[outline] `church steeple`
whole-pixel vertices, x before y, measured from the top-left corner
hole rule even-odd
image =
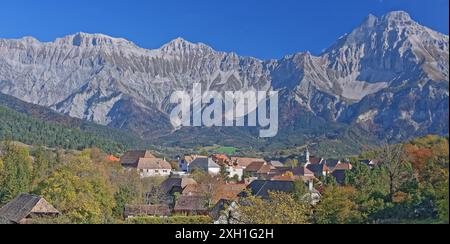
[[[306,148],[305,155],[305,159],[306,165],[310,164],[310,154],[308,146]]]

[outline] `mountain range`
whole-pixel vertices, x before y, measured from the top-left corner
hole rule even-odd
[[[344,143],[349,140],[364,142],[370,140],[382,140],[399,141],[428,134],[448,135],[449,127],[449,37],[419,24],[404,11],[395,11],[380,17],[368,16],[359,27],[341,37],[320,55],[313,55],[308,52],[290,55],[278,60],[264,60],[218,51],[202,43],[194,43],[178,38],[155,50],[144,49],[129,41],[100,34],[79,33],[60,38],[52,42],[41,42],[31,36],[20,39],[0,39],[0,92],[17,98],[25,102],[49,108],[61,114],[136,133],[143,139],[157,143],[169,143],[178,145],[200,144],[269,145],[291,146],[317,138]],[[280,92],[280,132],[278,137],[262,140],[252,128],[186,128],[175,132],[168,118],[173,105],[168,102],[172,92],[180,90],[191,90],[194,83],[201,83],[204,89],[220,91],[255,90],[276,90]]]

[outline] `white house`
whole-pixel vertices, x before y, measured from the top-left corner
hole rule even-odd
[[[219,165],[214,162],[211,158],[205,157],[206,158],[201,157],[199,158],[197,158],[189,164],[188,168],[188,172],[192,173],[191,172],[196,169],[200,169],[204,171],[209,173],[211,175],[216,175],[220,174],[221,168]]]
[[[207,158],[206,156],[192,155],[186,155],[178,159],[179,163],[179,166],[180,170],[185,172],[189,172],[189,166],[195,159],[200,158]]]
[[[162,177],[167,177],[171,175],[172,168],[170,164],[168,162],[163,159],[155,158],[140,158],[136,167],[140,174],[142,178],[153,177],[159,176]]]
[[[164,159],[157,158],[152,154],[148,151],[128,151],[122,156],[120,161],[122,166],[127,169],[134,170],[138,171],[142,178],[160,176],[165,177],[170,176],[172,169],[171,165]]]
[[[229,166],[226,169],[227,173],[229,174],[229,178],[233,178],[236,177],[240,180],[242,180],[244,173],[244,169],[238,166],[237,167]]]

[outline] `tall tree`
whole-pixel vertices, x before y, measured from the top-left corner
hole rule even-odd
[[[31,159],[29,153],[27,149],[13,144],[14,143],[6,142],[3,148],[4,153],[1,159],[3,162],[3,172],[0,179],[0,203],[5,203],[11,200],[21,193],[28,192],[31,190],[32,168]]]
[[[397,144],[398,145],[393,145],[385,143],[380,150],[378,156],[378,160],[381,164],[381,165],[386,171],[388,177],[389,191],[389,198],[391,202],[394,198],[395,194],[401,185],[403,179],[405,175],[402,174],[402,170],[403,170],[406,163],[406,157],[404,151],[403,145]]]

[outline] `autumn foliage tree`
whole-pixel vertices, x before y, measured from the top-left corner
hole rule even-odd
[[[244,224],[306,224],[311,223],[311,209],[308,202],[297,201],[294,196],[288,193],[278,192],[271,192],[269,200],[254,196],[250,196],[246,198],[240,203],[237,216],[239,216],[240,222]]]
[[[322,194],[322,198],[320,202],[316,207],[315,212],[315,217],[316,223],[321,224],[350,224],[361,223],[365,220],[359,208],[357,201],[357,189],[350,187],[328,186]]]

